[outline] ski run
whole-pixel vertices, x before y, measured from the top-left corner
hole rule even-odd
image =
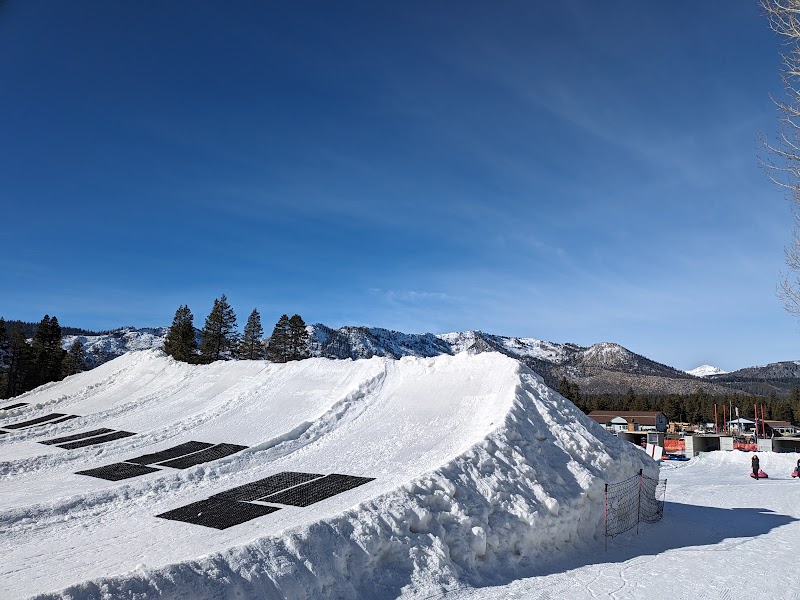
[[[317,358],[283,364],[254,361],[219,362],[202,366],[178,363],[156,350],[131,352],[91,370],[0,403],[0,424],[0,598],[128,599],[493,598],[671,598],[800,597],[796,568],[800,537],[800,483],[789,476],[797,455],[761,454],[761,466],[771,477],[759,482],[748,478],[748,453],[713,453],[682,463],[659,465],[635,446],[611,436],[519,362],[497,353],[444,355],[431,358],[336,360]],[[611,539],[604,548],[604,486],[640,472],[668,480],[664,520]]]

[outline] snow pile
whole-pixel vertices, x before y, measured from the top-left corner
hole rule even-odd
[[[603,544],[603,483],[623,480],[642,469],[656,477],[658,466],[637,448],[608,434],[522,364],[496,353],[387,360],[336,361],[315,359],[280,365],[251,360],[190,367],[151,351],[129,354],[102,366],[18,397],[30,405],[0,422],[0,426],[53,412],[83,415],[80,419],[0,435],[0,528],[5,532],[0,542],[0,597],[15,598],[55,590],[42,598],[383,598],[485,583],[559,551],[567,553]],[[281,471],[350,474],[376,478],[372,482],[305,508],[288,507],[223,531],[158,518],[154,515]],[[249,449],[228,458],[182,470],[168,470],[114,483],[73,474],[190,440],[247,444]],[[102,426],[136,432],[136,436],[70,452],[34,442]]]
[[[727,372],[715,366],[707,365],[705,364],[693,369],[685,372],[689,374],[698,377],[707,377],[713,375],[718,375],[727,373]]]

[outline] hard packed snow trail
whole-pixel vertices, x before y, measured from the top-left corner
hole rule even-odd
[[[602,534],[602,491],[604,482],[632,475],[642,468],[654,476],[658,468],[643,452],[610,436],[518,362],[498,354],[444,356],[428,359],[341,361],[314,359],[281,365],[247,361],[198,366],[181,365],[153,351],[124,356],[100,368],[24,395],[30,405],[0,425],[56,411],[83,415],[80,419],[3,436],[0,440],[0,531],[0,597],[18,598],[64,588],[50,598],[232,598],[390,598],[404,592],[492,579],[498,570],[515,569],[559,550],[573,551]],[[274,504],[278,510],[222,531],[154,516],[282,472],[321,474],[339,473],[375,479],[306,507]],[[180,470],[166,468],[117,482],[74,474],[191,441],[242,443],[249,448],[226,458]],[[130,438],[71,451],[35,442],[103,427],[136,431]]]

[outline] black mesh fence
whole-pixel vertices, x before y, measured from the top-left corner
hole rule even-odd
[[[640,473],[621,482],[612,484],[606,484],[605,493],[605,536],[607,545],[607,539],[628,531],[638,526],[640,522],[654,523],[662,519],[667,481],[655,479],[645,476],[640,469]]]
[[[647,476],[642,476],[642,485],[641,502],[640,519],[647,523],[655,523],[661,520],[663,516],[667,479],[661,480],[651,478]]]

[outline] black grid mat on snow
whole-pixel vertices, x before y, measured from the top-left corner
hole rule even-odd
[[[13,430],[38,425],[63,417],[68,416],[62,413],[51,413],[51,414],[26,421],[17,423],[10,425],[3,425],[3,428]]]
[[[44,424],[48,425],[55,424],[74,419],[81,417],[78,415],[66,415],[64,416],[46,423]]]
[[[159,466],[164,466],[179,469],[183,469],[222,458],[236,453],[247,448],[247,446],[221,443],[190,455],[159,463]]]
[[[277,511],[279,507],[259,505],[216,498],[208,498],[155,516],[165,519],[179,521],[219,529],[225,529],[271,513]]]
[[[24,406],[26,406],[28,403],[21,402],[0,408],[0,410],[9,410],[17,408]]]
[[[126,462],[134,463],[142,465],[152,464],[184,456],[210,447],[214,445],[210,443],[194,441],[190,441],[180,445],[157,452],[126,460]]]
[[[115,432],[99,436],[82,439],[72,442],[57,445],[57,447],[65,449],[75,449],[92,445],[104,443],[135,435],[135,433],[123,431],[115,431]]]
[[[111,481],[117,481],[135,477],[153,472],[160,471],[159,469],[136,464],[129,464],[124,463],[116,463],[101,467],[77,472],[75,474],[89,476],[103,479]]]
[[[323,477],[323,475],[297,472],[282,472],[217,494],[211,497],[214,498],[242,501],[252,501],[309,481]]]
[[[62,437],[45,440],[39,442],[40,444],[51,445],[59,444],[78,440],[84,438],[96,436],[114,431],[113,429],[105,428],[101,428],[93,430]]]
[[[360,477],[338,474],[331,474],[320,479],[283,491],[257,499],[266,502],[305,507],[338,494],[349,490],[374,480],[374,478]]]

